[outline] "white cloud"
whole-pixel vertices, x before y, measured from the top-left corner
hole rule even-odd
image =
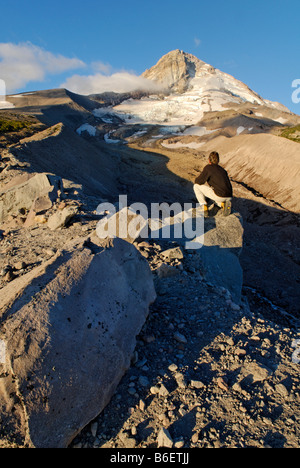
[[[201,40],[199,38],[195,37],[194,40],[194,42],[197,48],[198,47],[201,45]]]
[[[24,88],[28,83],[37,81],[42,82],[50,75],[58,75],[73,70],[77,70],[84,67],[91,69],[91,75],[84,75],[75,74],[67,78],[60,86],[80,94],[87,94],[99,93],[107,91],[122,92],[126,92],[138,90],[157,91],[162,87],[149,80],[130,71],[114,71],[111,65],[100,61],[95,61],[88,65],[81,60],[76,58],[69,58],[62,55],[53,53],[37,46],[29,42],[16,44],[12,43],[0,43],[0,79],[5,83],[7,93],[11,93],[17,90]]]
[[[30,42],[17,44],[9,43],[0,43],[0,79],[5,80],[7,91],[10,92],[26,86],[31,81],[43,81],[48,74],[59,74],[71,70],[77,69],[85,66],[84,62],[76,58],[69,58],[59,54],[54,54],[30,43]]]
[[[123,92],[127,92],[139,90],[158,91],[161,87],[152,81],[145,78],[126,71],[118,72],[109,75],[105,75],[102,73],[97,73],[93,75],[82,76],[77,74],[70,77],[60,86],[76,93],[85,95],[94,94],[110,91],[122,93]]]
[[[100,61],[96,61],[91,63],[91,66],[94,71],[98,73],[108,74],[112,72],[112,67],[110,64],[104,63]]]

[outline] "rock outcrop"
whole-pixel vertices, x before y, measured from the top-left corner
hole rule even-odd
[[[243,271],[240,264],[239,257],[242,250],[243,242],[243,229],[241,216],[237,212],[227,217],[217,216],[206,223],[204,238],[204,246],[199,250],[199,254],[206,280],[218,287],[223,287],[230,292],[234,303],[240,304],[242,296],[243,276]]]
[[[18,210],[23,209],[30,210],[32,207],[36,213],[43,210],[51,207],[52,203],[56,201],[63,189],[62,179],[52,174],[44,173],[33,174],[25,173],[11,180],[9,183],[3,186],[0,192],[0,224],[5,221],[9,214],[15,214]]]
[[[167,89],[177,92],[182,92],[186,91],[190,79],[195,76],[196,68],[198,69],[206,64],[190,54],[187,54],[179,50],[174,50],[162,57],[155,66],[143,73],[143,77],[157,82]],[[210,70],[214,70],[212,66]]]
[[[118,238],[105,248],[83,242],[63,250],[47,263],[10,283],[0,291],[1,312],[0,317],[0,338],[2,352],[0,388],[0,441],[4,443],[40,448],[65,448],[80,430],[101,412],[110,400],[119,382],[129,366],[136,343],[136,338],[147,317],[149,304],[156,299],[150,267],[135,247]]]

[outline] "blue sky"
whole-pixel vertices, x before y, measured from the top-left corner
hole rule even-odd
[[[33,0],[16,0],[1,5],[0,56],[0,78],[5,80],[9,93],[52,88],[71,83],[70,78],[75,76],[103,77],[102,86],[109,86],[113,79],[138,75],[155,64],[161,56],[176,48],[195,55],[202,60],[242,81],[264,98],[283,103],[292,111],[300,115],[300,104],[292,102],[293,81],[300,78],[300,39],[299,28],[300,0],[253,0],[249,1],[227,0],[204,1],[200,0],[107,0],[53,0],[49,1]]]

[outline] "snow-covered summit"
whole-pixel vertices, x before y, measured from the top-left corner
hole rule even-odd
[[[161,58],[156,65],[144,72],[142,76],[150,80],[152,80],[160,84],[165,88],[174,92],[181,93],[194,91],[204,96],[215,93],[224,94],[227,99],[231,101],[235,98],[239,98],[242,101],[246,101],[266,105],[267,102],[242,82],[227,74],[202,61],[193,55],[189,54],[177,49],[168,53]]]
[[[161,86],[161,94],[153,95],[139,99],[128,99],[112,109],[131,123],[150,123],[164,125],[194,125],[202,119],[205,112],[221,111],[238,107],[245,103],[250,103],[256,106],[265,106],[279,111],[290,112],[285,106],[264,99],[242,82],[204,62],[192,55],[179,50],[174,50],[163,56],[156,65],[144,72],[142,76],[148,80],[154,81]]]

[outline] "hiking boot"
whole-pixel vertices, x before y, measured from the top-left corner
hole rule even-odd
[[[227,216],[231,214],[231,202],[230,200],[226,200],[226,201],[221,203],[221,207],[223,215],[223,216]]]
[[[209,216],[208,206],[207,205],[203,205],[203,210],[204,218],[208,218]]]
[[[218,216],[216,215],[219,213],[221,209],[222,208],[214,204],[212,207],[211,209],[210,207],[209,214],[212,217]]]

